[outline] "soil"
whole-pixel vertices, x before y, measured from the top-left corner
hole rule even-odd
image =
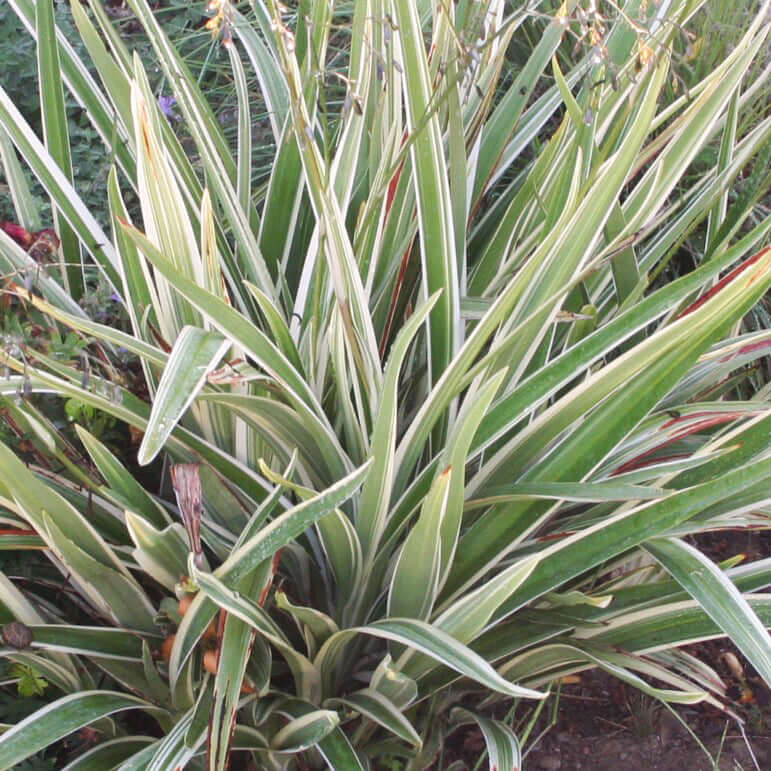
[[[713,668],[726,685],[725,703],[730,713],[706,704],[666,706],[599,670],[587,671],[574,678],[576,682],[563,684],[554,714],[544,709],[524,748],[523,771],[559,770],[612,771],[765,771],[771,770],[771,691],[735,647],[726,639],[716,639],[688,646],[685,650]],[[766,532],[722,531],[700,536],[690,541],[717,562],[742,553],[748,561],[771,557],[771,540]],[[484,749],[484,739],[478,730],[470,729],[463,734],[451,736],[449,751],[444,753],[441,765],[446,768],[460,761],[473,770]],[[494,716],[503,720],[506,708]],[[478,768],[488,768],[486,758]],[[731,653],[738,665],[731,666]]]
[[[743,661],[744,682],[739,682],[725,663],[724,653],[736,651],[724,641],[711,641],[689,649],[712,665],[728,683],[729,706],[744,720],[744,737],[738,720],[709,705],[673,706],[674,713],[658,702],[635,691],[602,672],[595,671],[582,674],[580,683],[563,686],[556,723],[551,727],[543,720],[533,734],[546,730],[545,735],[533,747],[524,760],[524,769],[547,769],[603,771],[711,771],[715,769],[730,771],[771,769],[771,694],[766,686],[748,672],[749,666]],[[690,733],[689,727],[716,762],[711,761]]]

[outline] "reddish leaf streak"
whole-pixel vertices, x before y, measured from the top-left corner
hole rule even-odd
[[[728,361],[735,357],[750,353],[757,350],[761,350],[768,347],[771,347],[771,338],[744,346],[734,353],[727,355],[719,361],[723,362]]]
[[[710,416],[707,419],[688,424],[683,429],[672,434],[668,439],[642,454],[626,462],[613,471],[612,476],[658,463],[690,457],[687,453],[676,454],[663,457],[650,458],[646,460],[650,455],[680,439],[710,427],[727,423],[748,415],[748,413],[740,412],[729,412],[718,414],[707,412],[701,412],[673,419],[662,425],[662,429],[669,427],[680,422],[686,421],[702,415]]]
[[[4,528],[0,530],[0,536],[9,536],[13,535],[24,536],[35,536],[37,535],[36,531],[28,529],[14,528]]]
[[[386,217],[389,213],[395,194],[402,171],[404,163],[402,162],[393,176],[389,184],[386,200],[386,209],[385,211]],[[407,140],[408,136],[407,130],[404,131],[401,147],[403,147]]]
[[[280,562],[281,554],[282,550],[280,548],[274,555],[272,565],[271,574],[260,594],[258,601],[259,606],[263,606],[266,600],[271,587]]]
[[[684,310],[678,317],[678,319],[690,314],[719,292],[729,283],[737,277],[749,267],[771,251],[771,247],[766,247],[731,271],[712,288]]]
[[[573,535],[576,531],[564,531],[562,532],[554,533],[538,537],[536,540],[539,542],[545,542],[557,540]]]
[[[724,422],[727,420],[733,420],[747,414],[742,412],[728,412],[716,413],[708,411],[702,411],[700,412],[691,413],[688,415],[675,418],[663,424],[660,429],[665,429],[673,425],[699,417],[703,417],[709,420],[724,418],[719,422]],[[694,425],[702,426],[703,420]]]
[[[679,453],[645,460],[648,455],[661,447],[666,446],[667,442],[652,450],[636,458],[630,460],[620,466],[612,472],[611,477],[628,471],[635,470],[659,463],[663,463],[691,457],[688,453]]]

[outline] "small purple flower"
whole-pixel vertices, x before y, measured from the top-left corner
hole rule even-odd
[[[167,96],[161,95],[158,98],[158,103],[161,110],[166,117],[172,120],[176,120],[178,116],[173,110],[173,108],[176,103],[175,97],[171,95]]]
[[[110,300],[113,302],[118,303],[122,303],[122,299],[121,298],[116,292],[112,292],[110,296]]]

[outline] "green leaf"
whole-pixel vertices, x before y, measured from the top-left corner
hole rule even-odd
[[[107,691],[86,691],[65,696],[45,706],[17,724],[0,736],[0,768],[8,769],[73,732],[104,717],[130,709],[142,709],[152,715],[163,713],[148,702],[133,696]]]
[[[30,232],[34,232],[41,229],[38,203],[31,193],[23,171],[9,137],[5,130],[0,129],[0,165],[2,169],[12,197],[17,220],[20,225]]]
[[[334,434],[328,426],[327,418],[308,384],[276,347],[269,338],[245,317],[218,297],[201,288],[178,273],[153,244],[150,240],[130,225],[123,223],[123,230],[137,245],[153,264],[206,318],[210,323],[233,342],[241,347],[282,386],[288,398],[319,443],[326,447],[331,457],[345,457]]]
[[[201,589],[208,603],[215,603],[234,616],[248,624],[255,629],[279,651],[286,661],[295,680],[297,692],[304,698],[317,700],[320,695],[318,672],[309,659],[297,650],[289,641],[281,630],[262,607],[239,592],[230,589],[211,574],[207,574],[197,569],[191,558],[190,563],[190,573]],[[264,567],[270,569],[271,565],[267,563]]]
[[[0,124],[6,131],[24,159],[56,204],[62,215],[78,235],[81,242],[93,257],[95,262],[103,271],[107,279],[116,290],[120,289],[118,257],[102,228],[80,198],[70,182],[35,134],[11,100],[6,91],[0,86]]]
[[[154,399],[148,425],[138,452],[137,460],[140,465],[146,465],[152,461],[161,449],[177,423],[204,384],[207,376],[215,367],[230,345],[229,341],[217,334],[187,326],[182,329],[169,356]]]
[[[59,651],[79,655],[111,658],[134,661],[142,660],[142,638],[138,633],[127,629],[117,629],[106,627],[86,627],[88,626],[31,624],[29,627],[33,634],[33,647],[49,651]]]
[[[695,690],[692,682],[641,656],[585,645],[581,647],[559,643],[540,647],[521,655],[502,667],[502,673],[511,677],[521,677],[525,670],[529,680],[537,682],[554,680],[564,673],[583,670],[586,664],[599,667],[611,674],[654,698],[675,703],[694,704],[706,699],[716,703],[704,690]],[[676,690],[653,687],[634,671],[677,686]]]
[[[415,171],[413,178],[416,191],[424,286],[429,295],[441,290],[441,294],[429,317],[430,358],[429,383],[435,384],[454,356],[459,342],[460,320],[458,266],[452,216],[452,207],[442,135],[438,115],[429,113],[432,96],[431,78],[417,5],[406,0],[397,0],[394,4],[395,17],[398,27],[397,38],[404,68],[403,81],[408,130],[412,135],[410,154]]]
[[[389,504],[394,467],[394,452],[397,429],[398,397],[399,374],[409,347],[416,333],[439,298],[436,293],[419,307],[400,331],[392,345],[383,378],[383,387],[370,443],[375,460],[372,472],[363,486],[356,523],[356,529],[367,558],[371,560],[384,526]]]
[[[633,500],[645,500],[659,498],[667,494],[667,490],[645,486],[609,482],[553,482],[519,483],[497,487],[486,488],[486,497],[467,500],[464,509],[470,510],[498,503],[522,499],[549,499],[580,502],[624,501]]]
[[[283,591],[276,591],[274,599],[277,607],[293,616],[298,623],[308,629],[317,645],[321,645],[332,635],[339,631],[337,624],[328,616],[315,608],[302,606],[291,603]]]
[[[242,543],[215,572],[218,577],[229,580],[237,580],[258,564],[273,556],[282,547],[302,533],[314,522],[347,500],[365,480],[372,464],[371,460],[347,476],[314,497],[297,505],[275,518],[267,525]]]
[[[176,522],[159,531],[142,518],[127,509],[125,515],[127,528],[135,546],[134,557],[139,565],[153,578],[172,592],[182,576],[185,575],[188,555],[190,548],[184,528],[180,523]]]
[[[150,496],[133,476],[107,447],[80,425],[76,424],[75,429],[79,438],[102,475],[105,479],[112,492],[117,493],[124,502],[138,514],[142,515],[147,521],[156,527],[162,528],[169,524],[170,518],[164,509]]]
[[[235,723],[241,689],[252,644],[255,634],[251,627],[240,619],[229,614],[226,618],[221,642],[217,654],[217,670],[215,678],[214,693],[209,730],[208,747],[208,766],[211,771],[223,771],[227,768],[232,733]],[[243,588],[250,593],[261,589],[253,578],[250,584]]]
[[[611,518],[558,541],[554,545],[542,550],[542,560],[522,586],[502,607],[496,615],[502,618],[533,599],[556,588],[589,569],[631,549],[693,517],[714,503],[726,499],[771,476],[771,460],[766,459],[730,472],[703,484],[688,488],[661,500],[638,506],[628,511],[622,510]]]
[[[276,733],[271,743],[271,748],[279,752],[298,753],[319,743],[333,731],[339,725],[339,717],[336,712],[329,710],[316,710],[293,720]]]
[[[86,751],[62,768],[62,771],[102,771],[115,768],[124,761],[132,757],[156,741],[152,736],[128,736],[102,742],[96,746]]]
[[[422,740],[409,721],[398,708],[381,693],[370,688],[351,693],[344,697],[328,699],[325,703],[330,706],[340,704],[370,720],[380,725],[390,732],[419,749],[422,745]]]
[[[23,698],[29,698],[43,695],[48,685],[48,683],[32,666],[20,663],[13,663],[10,668],[10,675],[18,679],[17,686],[18,694]]]
[[[109,617],[113,612],[105,597],[105,591],[113,597],[117,607],[126,614],[124,621],[126,625],[149,631],[154,629],[151,604],[141,588],[118,557],[79,511],[46,485],[41,485],[38,480],[4,444],[0,443],[0,482],[12,488],[14,497],[21,512],[54,551],[68,562],[65,553],[78,564],[69,566],[80,580],[89,599]],[[85,575],[79,573],[78,567],[86,571]]]
[[[43,513],[43,523],[51,541],[65,564],[85,587],[93,600],[98,597],[98,606],[111,617],[115,618],[121,625],[146,631],[153,631],[155,627],[153,620],[153,609],[148,599],[137,583],[130,577],[104,564],[90,555],[56,526],[53,519]]]
[[[72,167],[68,126],[61,75],[61,70],[54,17],[54,0],[41,0],[35,4],[36,18],[36,28],[41,110],[45,144],[53,160],[58,164],[66,178],[72,183]],[[59,249],[61,273],[67,291],[76,301],[82,296],[84,285],[78,236],[74,229],[66,221],[60,220],[55,198],[52,202],[54,222],[61,243]]]
[[[332,771],[365,771],[365,768],[344,732],[338,728],[327,735],[318,743],[317,748],[324,758]]]
[[[489,767],[491,771],[501,771],[505,769],[520,769],[522,762],[520,747],[517,738],[509,726],[500,721],[487,718],[462,708],[455,708],[450,715],[459,723],[476,723],[483,735],[488,756]]]
[[[703,607],[705,611],[734,643],[755,668],[767,683],[771,683],[771,639],[765,627],[742,594],[720,568],[695,548],[678,539],[653,539],[643,546],[650,552],[683,588]]]
[[[651,650],[684,645],[725,635],[718,625],[710,618],[696,601],[680,600],[629,612],[609,621],[602,629],[582,631],[580,637],[598,645],[617,646],[626,650],[644,652]],[[745,598],[766,627],[771,627],[771,595],[766,594],[750,595]]]
[[[433,607],[439,586],[441,550],[441,540],[435,536],[440,532],[447,507],[452,471],[448,466],[436,478],[424,501],[418,521],[410,531],[398,556],[389,589],[387,609],[388,615],[427,620]]]
[[[407,647],[411,647],[494,691],[518,698],[545,698],[546,694],[517,686],[501,678],[487,662],[461,643],[434,626],[418,620],[392,618],[374,622],[366,626],[345,629],[328,639],[316,658],[315,663],[322,670],[337,656],[351,638],[359,634],[366,634],[394,641]]]

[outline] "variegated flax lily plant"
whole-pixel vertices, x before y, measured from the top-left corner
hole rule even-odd
[[[40,136],[0,88],[0,157],[20,228],[29,234],[51,227],[59,240],[43,271],[18,240],[0,231],[3,324],[14,317],[16,332],[4,330],[0,395],[7,430],[0,446],[0,544],[31,560],[24,579],[0,572],[5,658],[46,683],[35,708],[0,734],[0,770],[40,753],[66,769],[236,769],[421,769],[437,762],[450,732],[481,728],[491,769],[519,768],[534,710],[566,676],[597,666],[659,700],[727,706],[725,686],[711,664],[679,650],[686,643],[727,634],[760,677],[771,681],[769,559],[714,561],[699,548],[709,531],[768,527],[771,413],[763,366],[771,332],[746,321],[771,284],[767,174],[771,117],[756,108],[768,95],[769,2],[761,2],[727,57],[691,83],[682,62],[704,0],[520,1],[385,0],[211,3],[211,57],[226,74],[237,123],[222,127],[204,69],[146,0],[125,0],[155,58],[143,63],[99,0],[72,0],[77,45],[57,27],[53,0],[7,0],[36,42],[42,115]],[[64,93],[75,98],[111,160],[103,217],[85,207],[70,159]],[[103,290],[120,300],[115,324],[88,314],[84,294]],[[98,434],[92,416],[106,416],[138,441],[129,450]],[[88,367],[43,345],[47,335],[70,333]],[[75,433],[45,412],[63,401],[80,406]],[[43,188],[53,220],[41,223],[31,177]],[[688,241],[688,269],[670,269]],[[134,378],[121,377],[120,356],[133,361]],[[60,740],[87,727],[89,743]]]

